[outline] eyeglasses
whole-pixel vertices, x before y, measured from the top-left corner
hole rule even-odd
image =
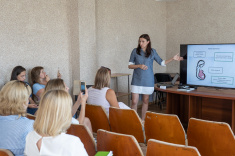
[[[111,69],[103,66],[100,67],[103,68],[104,68],[108,70],[111,76]]]

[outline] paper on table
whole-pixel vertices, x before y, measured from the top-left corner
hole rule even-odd
[[[166,86],[160,86],[160,89],[166,89]]]
[[[185,89],[177,89],[177,91],[187,91],[185,92],[191,91],[196,89],[193,88],[189,88]]]

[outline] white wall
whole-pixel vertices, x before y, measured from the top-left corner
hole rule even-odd
[[[128,73],[132,74],[134,70],[128,69],[128,64],[131,53],[133,49],[137,47],[138,43],[138,39],[141,34],[147,33],[150,35],[152,42],[152,47],[156,49],[159,54],[162,58],[165,58],[166,50],[166,11],[165,7],[166,3],[157,2],[153,0],[148,0],[144,1],[140,0],[119,0],[115,1],[105,0],[96,1],[97,36],[97,46],[98,66],[104,66],[108,67],[115,73]],[[127,77],[122,77],[124,78],[119,78],[120,89],[126,91],[127,81]],[[154,72],[164,72],[167,68],[159,66],[157,63],[154,63]]]
[[[58,67],[59,67],[65,81],[70,87],[71,83],[70,78],[72,73],[68,70],[70,64],[68,37],[68,23],[66,13],[66,1],[52,1],[42,0],[38,1],[24,0],[19,1],[15,0],[10,1],[6,0],[1,0],[0,3],[0,51],[0,66],[1,68],[0,73],[1,77],[0,82],[0,87],[10,79],[11,71],[15,66],[20,65],[24,66],[28,71],[35,66],[43,66],[48,75],[52,78],[56,78]]]
[[[0,0],[0,56],[0,87],[10,79],[11,70],[17,65],[21,65],[27,68],[28,71],[35,66],[44,66],[46,71],[50,77],[55,79],[58,67],[59,67],[63,77],[70,88],[72,88],[73,80],[78,79],[86,80],[88,84],[93,84],[94,78],[96,71],[101,65],[109,67],[115,72],[133,73],[133,71],[127,68],[130,55],[133,48],[137,47],[138,37],[142,34],[147,32],[150,36],[152,41],[152,45],[163,59],[169,58],[180,51],[179,45],[185,43],[235,43],[235,24],[234,17],[235,1],[231,0],[180,0],[168,2],[157,2],[153,0],[118,0],[114,1],[106,0],[56,0],[50,1],[42,0],[38,1],[26,0]],[[165,68],[154,63],[154,72],[179,72],[179,62],[172,62]],[[127,82],[126,78],[121,78],[119,82],[120,88],[127,92]]]
[[[235,1],[231,0],[179,0],[175,2],[169,2],[166,7],[167,13],[167,39],[166,43],[167,51],[167,56],[169,57],[176,53],[180,51],[180,44],[190,44],[213,43],[235,43],[235,19],[235,11],[234,13],[235,5]],[[175,62],[174,65],[167,67],[167,71],[170,72],[179,71],[179,64]]]
[[[26,0],[19,1],[15,0],[11,1],[5,0],[1,0],[0,3],[0,54],[0,75],[1,73],[0,87],[9,80],[12,69],[18,65],[22,65],[29,71],[35,66],[43,66],[48,75],[52,78],[56,77],[58,67],[59,67],[63,78],[70,88],[72,88],[73,80],[80,79],[87,81],[87,84],[93,84],[94,79],[97,69],[102,65],[112,68],[112,72],[118,72],[133,73],[127,67],[131,51],[137,46],[137,41],[139,36],[144,33],[148,33],[152,40],[152,46],[157,49],[160,55],[165,59],[166,45],[166,17],[165,3],[159,3],[149,0],[144,2],[140,0],[120,0],[116,1],[102,0],[97,1],[93,0],[56,0],[50,1],[42,0],[38,1]],[[124,90],[127,91],[127,79],[122,77],[119,83]],[[155,71],[164,72],[166,68],[162,68],[156,64],[154,66]]]

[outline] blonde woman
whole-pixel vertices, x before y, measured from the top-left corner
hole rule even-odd
[[[19,156],[23,156],[24,154],[25,142],[26,136],[29,132],[33,130],[33,125],[34,121],[29,119],[25,117],[26,115],[26,110],[28,106],[29,101],[29,97],[31,93],[31,88],[25,83],[21,81],[14,80],[9,82],[4,85],[0,92],[0,149],[9,149],[14,155]]]
[[[84,124],[90,131],[91,133],[92,131],[92,126],[90,121],[89,118],[85,117],[85,111],[86,103],[81,103],[81,96],[82,94],[80,93],[77,100],[73,106],[72,109],[72,115],[73,117],[76,113],[79,106],[81,105],[81,110],[79,116],[77,120],[73,118],[72,119],[72,124]],[[49,90],[65,90],[67,93],[69,90],[69,89],[64,82],[63,79],[53,79],[49,81],[48,82],[45,88],[45,92]]]
[[[66,130],[70,127],[72,115],[71,116],[72,106],[72,100],[70,95],[64,90],[50,90],[45,93],[40,101],[39,110],[38,108],[37,117],[34,124],[34,131],[30,132],[26,138],[25,155],[34,156],[44,155],[69,156],[75,156],[79,155],[86,156],[88,155],[85,149],[83,144],[78,137],[69,134],[65,134]],[[81,96],[81,103],[86,102],[87,94]]]
[[[111,71],[110,69],[105,67],[101,67],[97,72],[96,74],[95,81],[95,85],[89,88],[88,91],[89,96],[87,102],[87,103],[96,105],[100,105],[104,107],[106,111],[107,115],[109,115],[109,108],[110,106],[120,108],[127,109],[131,109],[123,103],[122,102],[118,102],[117,99],[115,92],[115,91],[109,88],[110,84],[111,76]]]

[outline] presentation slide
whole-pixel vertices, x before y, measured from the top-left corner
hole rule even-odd
[[[235,88],[235,60],[234,56],[235,52],[235,44],[219,44],[215,45],[188,45],[187,50],[187,84],[203,86],[225,87],[226,88]]]

